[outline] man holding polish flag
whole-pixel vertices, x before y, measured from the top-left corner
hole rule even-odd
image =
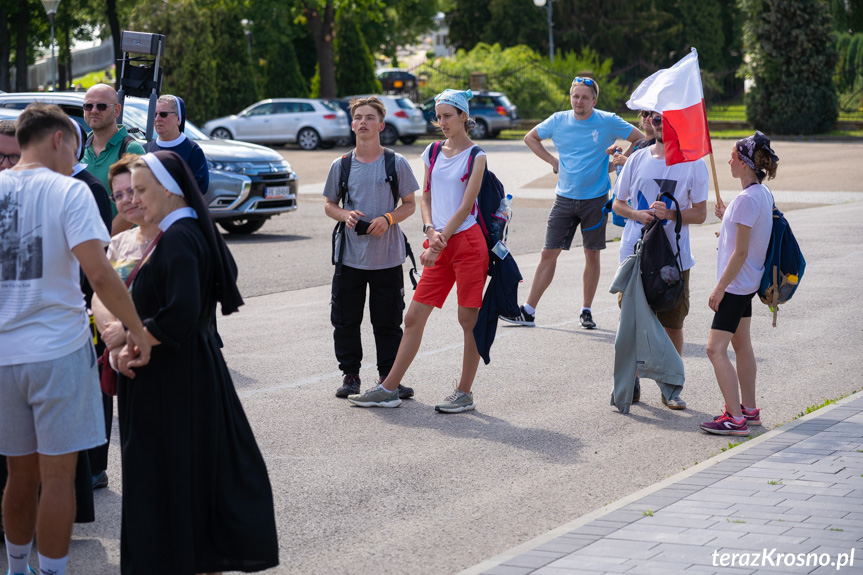
[[[643,81],[633,93],[626,104],[629,109],[655,111],[661,113],[665,142],[665,154],[666,166],[696,160],[711,153],[711,163],[715,180],[715,166],[713,166],[712,150],[696,48],[692,48],[691,53],[684,57],[670,68],[658,71]],[[718,185],[716,189],[718,199]]]

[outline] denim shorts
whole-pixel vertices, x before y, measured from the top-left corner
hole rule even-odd
[[[95,351],[90,341],[75,352],[54,360],[5,366],[0,366],[0,454],[8,456],[22,456],[37,453],[45,455],[61,455],[89,449],[106,443],[106,433]]]
[[[575,200],[563,197],[558,195],[549,214],[547,224],[547,230],[544,249],[557,249],[570,250],[576,229],[580,224],[582,230],[583,248],[590,250],[603,250],[606,246],[606,223],[601,210],[608,200],[607,194],[597,198],[582,200]],[[590,228],[597,225],[602,220],[602,224],[595,228],[585,231],[585,227]]]

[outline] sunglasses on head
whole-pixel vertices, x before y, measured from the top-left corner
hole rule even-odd
[[[588,86],[592,86],[595,85],[595,81],[592,78],[575,77],[573,81],[573,84],[583,84]]]
[[[162,118],[166,118],[170,115],[173,114],[177,114],[177,112],[169,111],[160,111],[162,112],[157,112],[156,115]]]
[[[86,111],[91,111],[95,108],[99,111],[106,111],[109,106],[113,106],[117,104],[96,103],[98,104],[90,103],[83,104],[83,109]]]

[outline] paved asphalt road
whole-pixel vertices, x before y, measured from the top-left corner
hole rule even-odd
[[[273,220],[251,238],[229,240],[240,267],[246,304],[238,314],[219,319],[225,356],[269,468],[276,501],[282,564],[274,574],[436,574],[457,572],[719,453],[729,441],[699,432],[698,423],[720,412],[722,401],[704,349],[712,316],[705,303],[715,281],[715,223],[693,228],[692,310],[686,322],[686,411],[672,413],[661,405],[657,388],[644,381],[641,402],[625,417],[609,405],[617,312],[616,298],[606,292],[617,265],[617,243],[602,253],[603,272],[593,312],[599,329],[585,332],[578,327],[583,256],[578,249],[561,257],[556,277],[539,308],[537,328],[500,327],[490,366],[481,366],[475,385],[477,412],[449,416],[434,413],[433,406],[452,390],[460,369],[461,343],[452,297],[429,321],[422,348],[404,383],[416,387],[417,397],[396,410],[354,409],[332,395],[340,377],[333,357],[329,309],[329,222],[317,197],[325,171],[335,152],[285,152],[300,174],[304,196],[298,212]],[[863,167],[847,157],[863,157],[860,144],[776,143],[782,162],[773,189],[797,209],[788,216],[809,263],[796,298],[781,310],[778,328],[772,328],[765,306],[756,302],[753,336],[759,369],[759,400],[767,430],[790,420],[807,407],[860,389],[859,364],[863,310],[857,297],[862,283]],[[526,297],[539,256],[545,216],[553,193],[546,171],[517,141],[486,144],[491,166],[516,196],[512,243],[525,280],[520,292]],[[70,573],[116,574],[119,561],[120,490],[118,441],[115,429],[110,462],[111,486],[96,493],[97,523],[75,527]],[[419,219],[416,215],[407,226],[413,244],[419,246]],[[366,387],[377,375],[371,365],[361,372]],[[362,336],[372,350],[371,330],[366,325]],[[734,183],[722,176],[723,197]],[[421,147],[407,147],[415,164]],[[723,152],[717,169],[727,173]]]

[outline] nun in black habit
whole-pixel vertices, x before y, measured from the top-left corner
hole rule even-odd
[[[220,302],[223,315],[235,312],[243,302],[236,285],[237,268],[208,211],[189,167],[175,152],[161,151],[145,155],[132,166],[133,202],[148,221],[158,222],[161,231],[149,256],[145,256],[131,287],[133,301],[150,335],[153,349],[149,365],[135,369],[135,378],[120,377],[118,393],[123,489],[121,545],[121,571],[124,575],[143,574],[187,575],[227,571],[256,572],[278,565],[278,547],[271,488],[267,470],[225,364],[214,327],[215,303]],[[134,354],[128,346],[114,358],[122,364]]]

